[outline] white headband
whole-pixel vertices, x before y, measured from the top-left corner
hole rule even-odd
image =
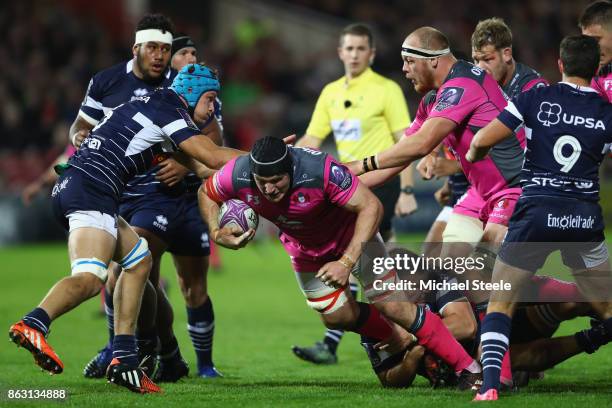
[[[159,42],[172,45],[173,38],[172,34],[168,31],[163,32],[158,29],[146,29],[135,32],[135,44],[139,44],[149,42]]]
[[[414,47],[408,45],[404,43],[401,50],[401,57],[424,58],[434,58],[442,56],[450,53],[450,49],[446,48],[441,50],[431,50]]]

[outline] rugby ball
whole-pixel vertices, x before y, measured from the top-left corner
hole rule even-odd
[[[242,201],[237,199],[230,199],[222,204],[219,213],[218,223],[220,228],[228,226],[236,226],[245,232],[250,228],[257,229],[259,220],[259,218],[257,214],[249,205]]]

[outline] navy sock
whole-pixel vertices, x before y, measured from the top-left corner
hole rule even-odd
[[[212,352],[214,329],[214,312],[212,302],[210,296],[201,306],[194,308],[187,307],[188,331],[190,337],[197,357],[198,368],[205,366],[213,366],[212,356]]]
[[[482,329],[481,342],[482,350],[481,363],[483,367],[483,383],[480,390],[481,395],[490,389],[499,390],[501,370],[503,358],[509,347],[509,340],[511,328],[511,318],[502,313],[495,312],[487,314],[482,324]]]
[[[25,316],[23,320],[27,325],[42,332],[45,337],[46,337],[49,331],[49,327],[51,323],[51,319],[45,310],[39,307],[37,307]]]
[[[115,335],[113,342],[113,358],[119,359],[122,363],[126,364],[131,367],[138,367],[138,359],[136,339],[134,335]]]
[[[160,344],[160,350],[159,355],[162,362],[172,360],[176,358],[182,358],[181,355],[177,340],[174,335],[170,340],[165,342],[163,340]]]
[[[344,334],[344,330],[338,330],[328,329],[325,333],[323,341],[327,345],[329,349],[332,354],[336,354],[337,348]],[[352,296],[356,301],[359,288],[358,284],[354,283],[350,283],[349,287]]]
[[[113,295],[104,287],[104,303],[105,313],[107,321],[107,326],[109,334],[109,343],[113,345],[114,331],[114,312]]]

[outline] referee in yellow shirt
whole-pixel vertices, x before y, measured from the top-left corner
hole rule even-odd
[[[405,130],[410,124],[410,117],[404,96],[399,86],[393,81],[374,72],[370,67],[375,55],[375,49],[371,30],[363,24],[350,24],[341,32],[338,50],[339,57],[344,66],[345,76],[326,85],[320,95],[305,135],[297,142],[296,146],[318,148],[329,134],[333,133],[340,159],[344,163],[373,155],[390,147],[403,135]],[[406,215],[416,210],[416,203],[412,189],[412,168],[408,167],[396,178],[373,190],[384,206],[384,216],[380,226],[380,232],[384,240],[388,241],[393,235],[391,220],[395,212],[399,215]],[[343,334],[342,330],[327,330],[324,339],[311,347],[294,346],[292,350],[300,358],[318,364],[333,364],[337,362],[336,350]],[[356,282],[351,282],[351,292],[355,295],[358,287]]]

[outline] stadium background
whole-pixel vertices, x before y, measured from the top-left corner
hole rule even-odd
[[[556,62],[559,41],[565,35],[578,32],[576,21],[588,0],[524,1],[492,1],[470,0],[455,2],[439,0],[399,1],[300,0],[288,1],[232,0],[205,1],[119,0],[94,1],[74,0],[27,0],[16,2],[5,2],[0,10],[0,34],[4,40],[0,46],[0,58],[3,62],[0,78],[0,211],[0,244],[64,238],[50,215],[49,202],[43,193],[30,208],[22,208],[18,195],[25,185],[37,177],[66,145],[69,124],[74,120],[91,74],[131,57],[134,23],[147,11],[160,11],[170,16],[179,30],[189,34],[196,40],[201,59],[221,70],[225,136],[229,145],[246,149],[261,135],[304,134],[317,97],[324,84],[342,75],[342,67],[337,57],[336,49],[339,29],[351,22],[364,21],[371,25],[376,33],[377,56],[374,65],[375,70],[396,80],[403,88],[413,115],[419,98],[402,74],[399,47],[408,31],[422,25],[436,26],[447,34],[458,55],[470,56],[470,35],[478,20],[492,16],[504,17],[513,31],[515,58],[535,68],[551,81],[559,80]],[[431,194],[438,184],[418,182],[416,188],[421,207],[417,216],[395,221],[399,231],[426,230],[439,210]],[[324,147],[334,149],[331,136]]]
[[[204,1],[120,0],[91,1],[77,0],[39,1],[4,2],[0,8],[0,101],[0,270],[2,292],[0,327],[7,327],[31,307],[68,269],[63,232],[51,217],[48,195],[43,194],[27,209],[18,196],[25,185],[38,176],[65,147],[69,125],[73,122],[91,74],[130,57],[134,23],[147,11],[163,12],[172,18],[177,28],[195,38],[201,58],[221,71],[225,134],[229,145],[247,149],[259,136],[304,133],[317,97],[324,84],[343,74],[336,52],[338,30],[350,22],[365,21],[376,30],[377,57],[373,69],[396,80],[404,90],[413,115],[419,98],[402,74],[399,47],[405,35],[417,26],[430,25],[445,31],[458,55],[469,55],[469,37],[479,18],[502,16],[513,30],[515,58],[539,70],[550,82],[559,80],[556,64],[558,44],[563,35],[578,32],[576,24],[579,13],[589,1],[501,1],[309,0],[281,1],[233,0]],[[0,349],[0,406],[8,406],[5,390],[16,387],[68,389],[68,405],[124,406],[128,403],[179,405],[306,405],[400,405],[435,406],[466,403],[470,397],[449,391],[431,391],[422,381],[410,391],[380,390],[354,334],[349,334],[340,349],[340,366],[314,367],[296,360],[289,351],[290,345],[316,340],[322,330],[316,316],[305,306],[289,270],[289,261],[275,242],[257,242],[238,253],[222,252],[223,270],[210,274],[210,291],[215,300],[218,326],[215,339],[215,358],[226,379],[205,384],[194,377],[178,385],[167,386],[165,396],[141,398],[81,377],[81,368],[104,342],[105,332],[97,301],[91,301],[55,323],[51,340],[68,366],[64,375],[52,379],[38,372],[26,355],[6,343]],[[554,369],[549,379],[535,384],[507,401],[508,405],[580,405],[608,406],[612,400],[609,374],[612,352],[604,350],[595,357],[580,356]],[[437,184],[418,181],[419,215],[395,222],[407,239],[419,240],[439,209],[430,196]],[[193,367],[194,357],[186,332],[184,311],[169,259],[164,259],[163,274],[171,280],[170,295],[176,310],[176,331],[184,353]],[[563,326],[561,332],[567,335],[589,323],[579,320]],[[612,206],[609,184],[604,183],[601,196],[604,207]],[[612,167],[607,163],[602,176],[607,180]],[[33,244],[28,242],[52,240],[57,243]],[[324,146],[333,151],[332,142]]]

